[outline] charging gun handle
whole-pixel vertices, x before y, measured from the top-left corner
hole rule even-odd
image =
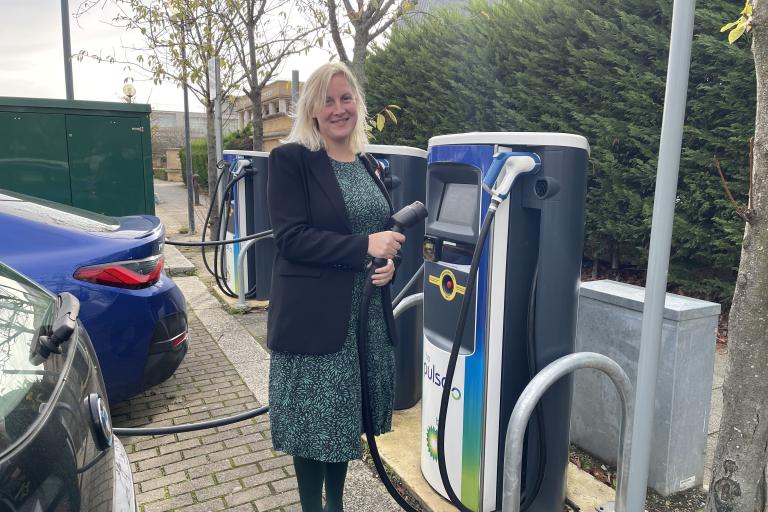
[[[420,201],[415,202],[402,208],[392,216],[393,228],[392,226],[391,231],[402,233],[407,229],[417,224],[428,216],[427,208]],[[387,264],[387,260],[383,258],[374,258],[373,263],[373,267],[381,267]]]
[[[513,153],[508,151],[504,151],[502,152],[498,152],[493,155],[493,159],[491,164],[483,178],[482,187],[491,194],[491,192],[496,181],[507,160]]]
[[[373,267],[378,268],[385,266],[388,262],[388,260],[384,258],[373,258]],[[404,231],[403,227],[396,224],[389,230],[394,232],[403,233]]]

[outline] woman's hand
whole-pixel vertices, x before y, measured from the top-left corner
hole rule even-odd
[[[375,286],[384,286],[390,283],[394,275],[395,267],[392,259],[388,259],[387,263],[385,266],[377,268],[371,276],[372,281]]]
[[[383,231],[372,234],[368,236],[368,254],[376,258],[392,259],[401,248],[401,244],[406,240],[403,234],[392,231]]]

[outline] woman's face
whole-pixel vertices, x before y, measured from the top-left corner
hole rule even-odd
[[[357,119],[357,106],[354,92],[346,78],[343,74],[336,74],[331,79],[328,86],[324,104],[315,109],[313,117],[317,120],[319,134],[327,141],[332,141],[336,143],[347,143],[356,125]]]

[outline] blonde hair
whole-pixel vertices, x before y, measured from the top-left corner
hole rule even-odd
[[[367,119],[367,110],[363,94],[356,79],[347,66],[339,61],[322,65],[312,73],[303,86],[300,97],[295,107],[294,121],[291,131],[283,142],[290,143],[300,143],[312,151],[317,151],[325,147],[325,142],[318,130],[317,123],[313,115],[315,109],[324,105],[329,83],[334,76],[341,74],[346,78],[352,90],[357,105],[357,120],[353,131],[350,136],[350,143],[352,150],[356,153],[361,153],[368,142],[365,126]]]

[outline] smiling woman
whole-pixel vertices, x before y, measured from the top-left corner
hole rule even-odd
[[[269,166],[268,198],[277,251],[272,279],[268,328],[268,345],[272,350],[269,393],[271,430],[275,449],[293,455],[302,507],[305,512],[322,511],[322,489],[325,485],[326,511],[340,511],[348,460],[362,457],[361,386],[356,334],[366,269],[372,258],[389,258],[388,264],[375,271],[371,278],[378,291],[372,296],[368,313],[367,381],[371,399],[370,407],[377,435],[391,430],[394,395],[394,327],[389,286],[395,271],[392,261],[405,237],[387,229],[393,209],[384,185],[360,153],[365,145],[365,103],[354,77],[343,63],[324,64],[308,78],[299,101],[294,126],[286,144],[271,151]]]

